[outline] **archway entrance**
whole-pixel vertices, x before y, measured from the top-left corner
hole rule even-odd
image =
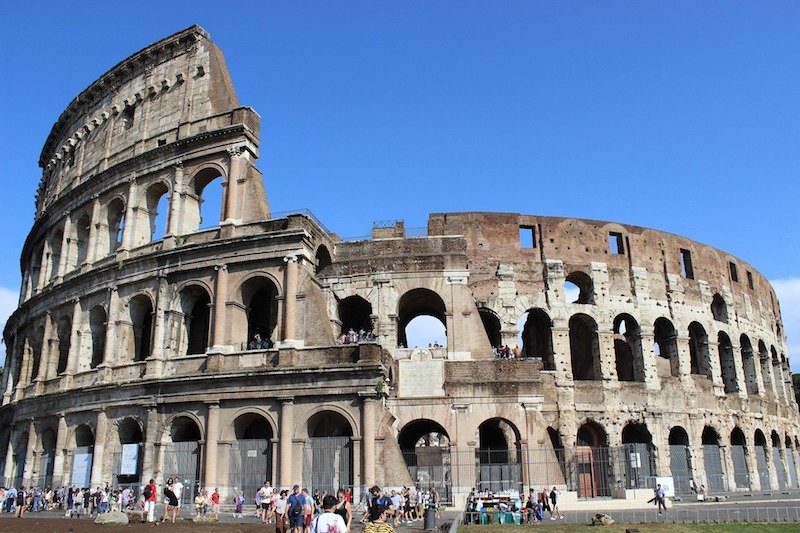
[[[704,453],[704,463],[708,485],[707,489],[711,492],[718,492],[725,491],[725,477],[722,466],[720,447],[720,438],[718,433],[713,428],[706,426],[702,434],[702,441]]]
[[[669,436],[670,460],[670,468],[673,479],[673,483],[676,494],[689,494],[692,492],[690,482],[693,478],[690,451],[690,445],[688,435],[684,428],[677,426],[671,429]]]
[[[258,277],[249,280],[242,285],[242,299],[247,311],[247,320],[248,328],[246,346],[250,349],[267,349],[272,348],[276,340],[275,333],[278,317],[278,289],[270,279],[262,277]]]
[[[73,455],[72,467],[70,481],[72,486],[79,487],[90,487],[90,482],[93,459],[94,436],[90,427],[86,425],[80,425],[75,432],[75,449]]]
[[[452,502],[450,439],[445,429],[439,424],[431,420],[422,419],[411,422],[403,427],[398,436],[398,442],[412,480],[422,488],[435,487],[442,502]]]
[[[143,445],[144,439],[140,423],[131,418],[126,418],[119,423],[118,432],[119,443],[120,449],[114,454],[113,461],[113,473],[117,476],[116,480],[117,484],[124,485],[132,485],[136,486],[140,480],[142,455],[141,453]]]
[[[772,460],[776,473],[778,488],[783,489],[788,489],[788,481],[785,468],[784,468],[780,446],[781,442],[777,432],[773,430],[771,434],[772,454]]]
[[[334,411],[326,410],[314,414],[308,421],[308,438],[305,444],[303,458],[303,485],[312,492],[317,489],[326,490],[334,495],[339,488],[353,488],[353,470],[352,427],[343,415]]]
[[[201,452],[200,442],[201,438],[200,430],[196,422],[188,416],[178,416],[173,421],[169,433],[170,440],[167,444],[164,456],[164,478],[177,477],[183,480],[184,486],[182,501],[187,503],[187,498],[193,498],[193,494],[199,483],[199,471]]]
[[[744,434],[740,428],[735,427],[731,434],[731,453],[734,470],[734,481],[737,488],[750,488],[750,481],[746,458],[747,451],[746,448],[746,439]]]
[[[768,490],[772,488],[768,465],[766,441],[764,434],[760,429],[757,429],[754,434],[754,442],[756,458],[756,462],[758,471],[761,490]]]
[[[795,468],[794,453],[790,437],[786,434],[785,441],[785,455],[789,474],[789,478],[790,488],[797,488],[798,486],[797,473]]]
[[[272,428],[265,417],[254,413],[246,413],[236,418],[233,424],[235,439],[231,447],[229,462],[228,486],[244,492],[246,499],[251,498],[266,480],[272,482],[272,443],[273,433]]]
[[[654,486],[655,470],[653,451],[652,437],[645,424],[637,423],[628,423],[622,431],[622,440],[625,458],[624,462],[626,469],[627,488],[646,488]]]
[[[518,431],[511,423],[503,419],[491,419],[482,423],[478,428],[479,438],[479,446],[476,452],[477,460],[476,487],[478,491],[488,490],[494,492],[522,489],[522,473],[521,454]]]
[[[56,435],[54,429],[48,429],[43,432],[41,437],[42,445],[42,452],[39,470],[39,479],[38,484],[40,488],[48,487],[52,486],[55,459]]]
[[[398,312],[397,316],[398,326],[397,333],[399,346],[403,347],[424,346],[434,341],[447,345],[446,316],[446,307],[444,301],[436,292],[423,288],[415,288],[403,294],[398,303]]]
[[[607,436],[603,428],[594,422],[588,422],[580,427],[577,433],[576,454],[575,460],[576,464],[577,486],[578,497],[584,498],[603,497],[611,497],[611,464],[607,442]]]

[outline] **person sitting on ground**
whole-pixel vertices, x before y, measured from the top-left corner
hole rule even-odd
[[[336,498],[332,495],[326,495],[323,499],[322,505],[323,509],[323,513],[313,520],[310,529],[310,533],[341,533],[347,533],[347,527],[343,518],[334,512],[336,505]]]

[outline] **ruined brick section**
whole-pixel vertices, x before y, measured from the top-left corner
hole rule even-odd
[[[230,494],[261,478],[286,487],[298,482],[313,488],[434,483],[448,502],[460,506],[473,486],[500,490],[559,485],[566,503],[579,497],[634,497],[647,491],[625,491],[657,475],[671,475],[685,491],[690,477],[716,491],[796,487],[800,465],[800,427],[778,302],[768,281],[748,263],[707,245],[656,230],[608,222],[507,213],[438,213],[430,215],[426,236],[408,236],[403,221],[375,223],[371,239],[345,243],[306,211],[273,219],[258,168],[260,116],[238,102],[220,49],[195,25],[151,45],[118,64],[74,99],[53,127],[42,151],[36,218],[20,256],[23,279],[20,303],[2,333],[8,352],[0,417],[0,468],[8,484],[133,483],[179,475]],[[431,316],[445,333],[446,346],[434,346],[409,334],[416,319]],[[122,444],[142,444],[135,475],[121,474]],[[203,221],[204,191],[214,182],[222,187],[222,205]],[[644,461],[634,473],[625,460],[633,452]],[[494,359],[498,347],[519,357]],[[81,460],[93,454],[84,473]]]

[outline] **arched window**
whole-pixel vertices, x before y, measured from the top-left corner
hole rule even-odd
[[[494,347],[498,347],[502,344],[501,329],[501,324],[499,319],[496,314],[492,310],[485,308],[479,308],[479,314],[490,346]]]
[[[736,370],[735,361],[732,344],[727,334],[723,332],[718,332],[718,339],[719,362],[721,370],[721,375],[725,393],[731,393],[739,391],[738,384],[736,378]]]
[[[627,314],[621,314],[614,319],[614,345],[617,376],[619,381],[634,381],[643,382],[645,378],[644,364],[641,346],[641,338],[640,329],[635,319]]]
[[[105,237],[107,245],[106,251],[109,255],[114,253],[122,244],[125,222],[124,218],[125,214],[125,204],[120,198],[116,198],[107,205],[107,233]]]
[[[555,370],[554,353],[552,342],[552,331],[551,327],[552,323],[548,314],[542,309],[536,308],[528,310],[520,319],[520,323],[524,324],[521,332],[522,350],[523,356],[529,356],[541,357],[543,362],[543,366],[545,370]]]
[[[59,356],[57,366],[57,374],[63,374],[67,369],[69,355],[71,344],[71,320],[67,317],[63,317],[58,320],[57,325],[58,350]]]
[[[317,275],[324,274],[326,270],[332,263],[331,255],[327,247],[323,245],[320,245],[317,250],[315,257],[315,272]]]
[[[772,460],[775,470],[779,489],[788,489],[788,480],[782,458],[782,452],[781,447],[782,443],[780,437],[774,429],[771,433],[772,456]]]
[[[200,446],[199,442],[202,438],[200,430],[195,420],[187,416],[178,416],[173,420],[168,434],[169,438],[164,454],[164,472],[179,473],[189,479],[189,483],[184,485],[191,487],[199,480]],[[183,494],[191,494],[186,489]]]
[[[107,318],[105,310],[102,306],[98,305],[90,309],[89,318],[89,322],[92,347],[90,368],[94,369],[102,363],[104,359],[106,330]]]
[[[772,367],[769,352],[763,340],[759,340],[758,348],[759,354],[759,359],[761,370],[764,393],[774,395],[772,375]]]
[[[245,282],[242,287],[242,297],[247,313],[248,335],[247,340],[249,349],[264,349],[271,348],[276,340],[275,336],[278,314],[278,289],[270,279],[263,277],[256,277]]]
[[[663,317],[659,317],[654,324],[654,350],[656,355],[662,360],[667,360],[669,363],[669,375],[676,377],[680,376],[680,371],[679,356],[677,342],[677,333],[671,321]]]
[[[353,295],[339,301],[338,306],[339,317],[341,322],[341,333],[346,335],[351,331],[357,334],[370,332],[372,329],[372,306],[368,301],[359,296]]]
[[[764,433],[760,429],[756,429],[754,433],[754,443],[756,455],[756,463],[762,490],[767,490],[771,488],[771,483],[769,470],[768,466],[769,460],[768,456],[767,443]]]
[[[693,322],[689,325],[691,374],[704,375],[709,378],[712,378],[707,334],[704,328],[698,322]]]
[[[184,200],[182,234],[192,233],[202,229],[217,227],[222,219],[223,215],[223,178],[219,171],[213,168],[207,168],[198,172],[190,182],[189,193]]]
[[[32,362],[29,382],[32,382],[38,378],[41,370],[41,360],[45,341],[44,336],[44,326],[39,326],[36,331],[36,332],[30,340],[30,344],[32,355]]]
[[[754,395],[758,394],[758,382],[756,372],[756,364],[752,345],[749,338],[745,333],[740,336],[740,341],[741,355],[745,381],[746,389],[748,395]]]
[[[447,341],[446,330],[446,307],[441,297],[433,291],[425,288],[417,288],[406,292],[400,299],[398,305],[398,344],[405,347],[424,346],[434,343],[445,345]]]
[[[77,221],[75,230],[76,246],[76,256],[74,268],[79,268],[89,260],[89,243],[91,227],[91,219],[89,214],[83,214]]]
[[[149,297],[145,295],[138,295],[131,299],[129,305],[131,322],[133,329],[133,335],[134,339],[133,348],[134,361],[143,361],[151,355],[152,339],[153,305]]]
[[[211,299],[208,293],[202,286],[193,285],[183,289],[180,294],[181,310],[184,316],[183,341],[182,345],[184,352],[188,355],[205,353],[208,347],[209,335]]]
[[[711,308],[712,313],[714,320],[726,323],[728,322],[727,306],[723,298],[718,294],[714,294],[712,301]]]
[[[593,282],[590,276],[583,272],[579,271],[574,271],[566,277],[564,288],[565,294],[565,299],[567,303],[590,304],[594,304],[595,297],[594,293]]]
[[[35,294],[39,287],[40,282],[42,278],[42,267],[43,249],[42,245],[35,248],[30,258],[30,271],[29,275],[30,279],[30,294]]]
[[[56,432],[51,428],[47,428],[42,432],[41,439],[42,452],[40,458],[38,487],[48,487],[52,486],[55,461],[56,439]]]
[[[407,424],[403,427],[398,436],[398,443],[412,480],[427,478],[433,484],[443,501],[451,501],[450,496],[452,492],[451,484],[450,455],[450,439],[445,429],[438,423],[432,420],[418,419]]]
[[[168,186],[161,182],[157,182],[148,188],[146,194],[146,212],[149,231],[147,237],[145,242],[154,241],[162,239],[166,233],[170,198]]]
[[[569,323],[569,335],[573,380],[602,380],[599,352],[599,341],[597,333],[597,325],[593,318],[584,314],[576,314],[571,317]]]
[[[86,487],[90,486],[90,479],[93,462],[94,435],[92,430],[89,426],[84,424],[77,427],[75,433],[75,447],[73,451],[72,470],[70,477],[72,484],[81,487]]]
[[[58,273],[61,255],[62,251],[63,231],[59,229],[51,237],[49,246],[50,252],[49,281],[64,273]]]

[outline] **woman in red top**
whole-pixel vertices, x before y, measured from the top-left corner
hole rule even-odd
[[[211,496],[212,506],[212,513],[217,520],[219,518],[220,504],[220,498],[219,489],[215,488],[214,492]]]

